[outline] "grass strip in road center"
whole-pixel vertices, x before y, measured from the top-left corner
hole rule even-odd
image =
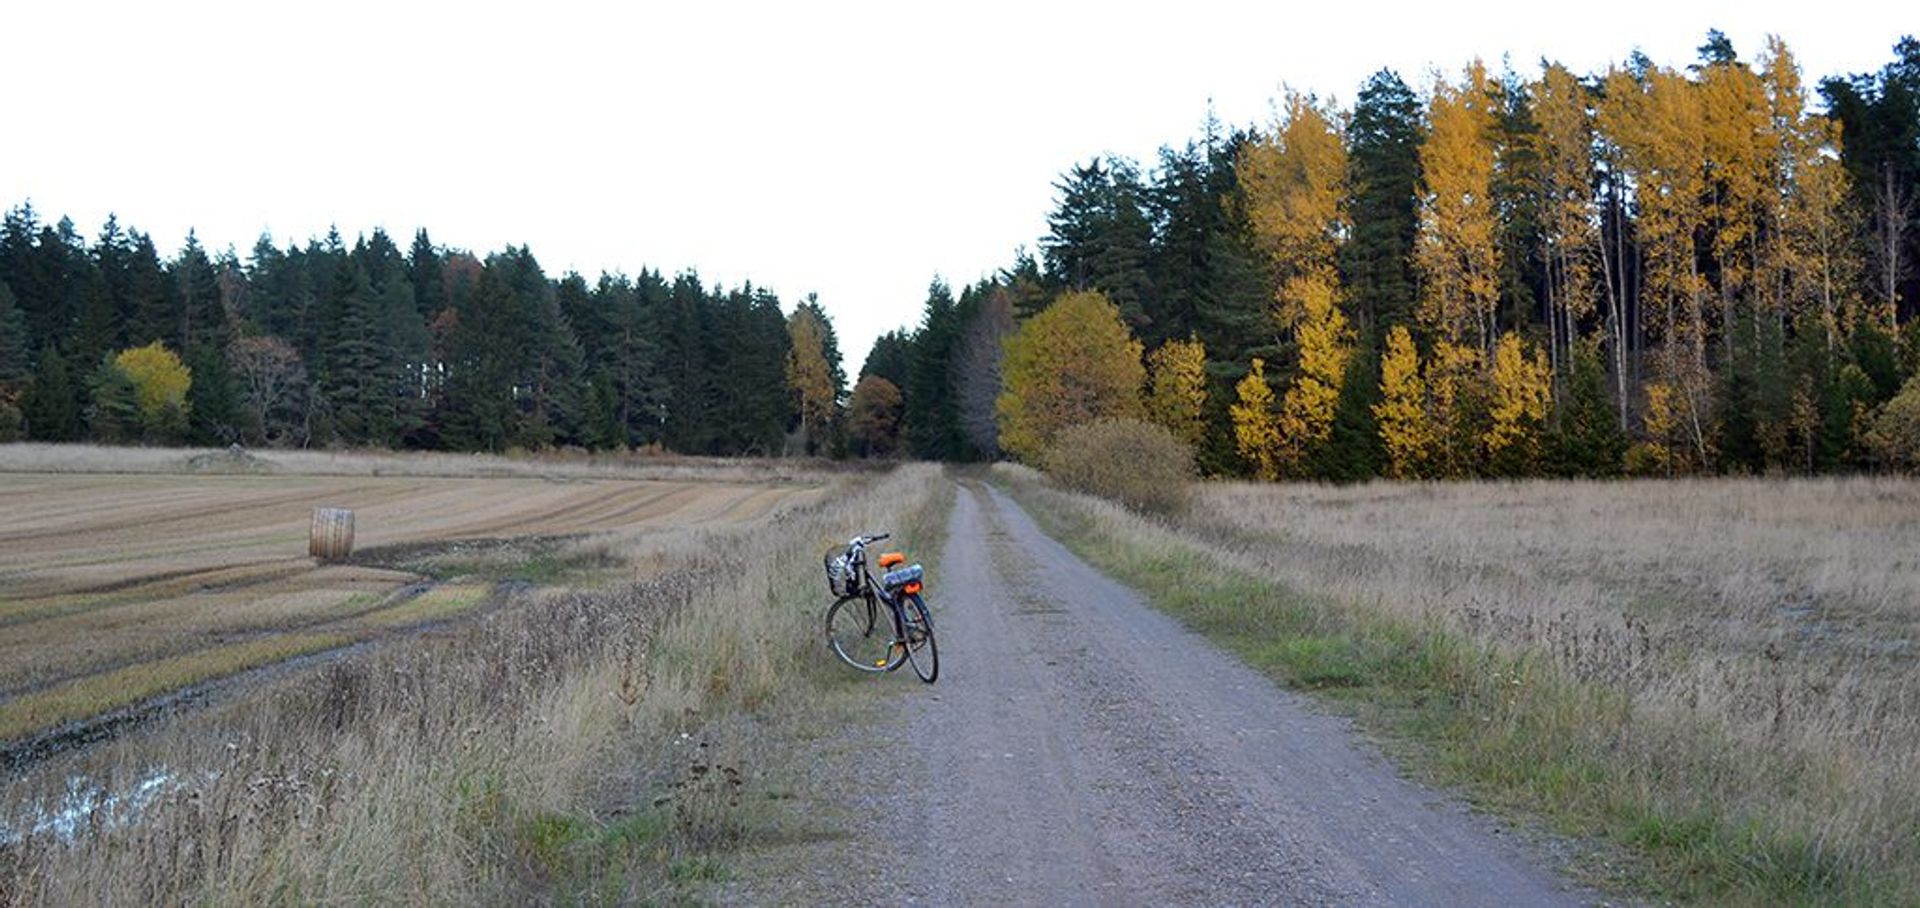
[[[1453,632],[1302,592],[1245,570],[1193,538],[1100,501],[1059,491],[1023,471],[995,471],[994,481],[1015,496],[1041,527],[1085,560],[1146,595],[1153,604],[1279,683],[1314,692],[1389,740],[1397,756],[1420,774],[1466,789],[1477,804],[1539,817],[1558,832],[1611,843],[1592,843],[1566,870],[1584,882],[1682,901],[1739,904],[1910,903],[1917,841],[1893,847],[1891,861],[1852,858],[1815,815],[1784,823],[1801,805],[1792,800],[1827,783],[1818,765],[1743,752],[1702,724],[1637,716],[1624,693],[1562,678],[1526,653],[1494,651]],[[1729,803],[1720,796],[1730,790],[1751,792],[1761,805]]]

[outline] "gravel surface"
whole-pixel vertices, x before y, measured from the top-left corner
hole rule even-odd
[[[1359,744],[1348,722],[1310,711],[1300,699],[1178,625],[1041,533],[1016,504],[997,491],[971,483],[958,497],[943,558],[928,587],[943,660],[938,684],[924,688],[904,670],[879,682],[912,687],[896,729],[884,737],[869,728],[865,747],[844,736],[815,747],[833,751],[812,770],[838,781],[837,807],[858,821],[854,837],[743,867],[745,879],[723,890],[723,901],[934,903],[938,904],[1531,905],[1578,904],[1594,898],[1535,866],[1520,842],[1447,797],[1398,777],[1384,760]]]

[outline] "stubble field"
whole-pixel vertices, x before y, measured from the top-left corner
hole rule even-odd
[[[622,540],[666,528],[737,525],[763,519],[774,507],[811,495],[816,484],[798,481],[648,477],[648,470],[560,469],[544,476],[497,468],[482,476],[453,459],[395,459],[382,470],[377,459],[283,457],[211,460],[215,466],[245,466],[231,475],[140,472],[7,472],[11,469],[160,469],[142,451],[119,457],[92,449],[74,449],[58,459],[15,450],[0,455],[0,740],[16,742],[200,683],[305,655],[374,640],[495,604],[511,579],[621,570],[604,552]],[[346,507],[356,513],[355,557],[330,565],[306,556],[310,513],[315,506]],[[368,474],[405,469],[442,475],[301,475],[332,466]]]

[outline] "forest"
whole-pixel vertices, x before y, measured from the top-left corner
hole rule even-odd
[[[706,287],[694,272],[548,276],[527,247],[479,255],[436,245],[423,229],[404,250],[382,231],[282,245],[263,236],[246,255],[207,251],[191,233],[178,254],[163,259],[151,237],[109,218],[92,240],[20,203],[0,224],[0,439],[476,450],[649,447],[686,453],[1039,460],[1060,428],[1109,416],[1152,420],[1188,444],[1207,474],[1344,481],[1482,476],[1823,472],[1914,467],[1920,449],[1920,42],[1905,37],[1881,70],[1806,82],[1785,43],[1774,38],[1749,62],[1717,31],[1682,68],[1634,55],[1602,72],[1580,74],[1546,61],[1524,73],[1472,63],[1420,87],[1385,69],[1362,84],[1350,108],[1297,92],[1280,99],[1275,123],[1235,128],[1215,121],[1150,164],[1104,156],[1068,168],[1037,250],[957,292],[936,277],[912,326],[881,336],[849,387],[832,321],[813,297],[787,307],[766,289]]]

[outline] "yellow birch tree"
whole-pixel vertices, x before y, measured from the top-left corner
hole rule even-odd
[[[1280,467],[1295,470],[1331,435],[1341,385],[1354,342],[1340,306],[1341,293],[1337,257],[1340,242],[1348,232],[1345,148],[1337,118],[1304,94],[1290,91],[1271,137],[1257,136],[1243,148],[1239,164],[1242,200],[1256,243],[1267,253],[1277,278],[1275,318],[1281,330],[1292,332],[1299,358],[1296,379],[1284,394],[1277,423]]]
[[[1137,418],[1142,415],[1142,387],[1145,379],[1141,344],[1133,338],[1116,307],[1100,292],[1068,292],[1024,324],[1007,339],[1002,367],[1005,386],[995,403],[1003,448],[1027,463],[1040,463],[1057,434],[1068,427],[1111,417]]]
[[[1540,230],[1549,322],[1550,362],[1570,362],[1578,322],[1594,310],[1593,264],[1599,241],[1593,191],[1594,168],[1592,154],[1594,131],[1586,91],[1571,71],[1556,62],[1546,66],[1541,79],[1534,87],[1534,114],[1538,127],[1542,208]]]
[[[1413,260],[1422,281],[1418,313],[1435,335],[1453,343],[1472,343],[1484,353],[1491,348],[1498,301],[1499,252],[1497,214],[1491,189],[1496,157],[1492,139],[1496,123],[1495,104],[1483,62],[1476,60],[1468,67],[1460,86],[1437,80],[1429,106],[1429,132],[1418,153],[1423,176]]]
[[[1317,281],[1302,289],[1299,301],[1302,315],[1293,328],[1299,357],[1298,377],[1284,394],[1277,423],[1283,463],[1288,470],[1299,470],[1309,454],[1327,441],[1331,433],[1343,379],[1353,348],[1346,320],[1336,304],[1331,288]]]
[[[788,320],[788,329],[791,343],[786,365],[786,378],[806,447],[810,453],[824,438],[835,414],[837,402],[831,368],[825,356],[825,329],[812,311],[803,306],[795,310]]]
[[[1246,462],[1253,466],[1256,478],[1270,482],[1278,478],[1280,459],[1280,432],[1273,411],[1273,393],[1265,378],[1263,359],[1254,358],[1249,372],[1236,386],[1236,401],[1230,408],[1230,417],[1233,424],[1237,451]]]
[[[1191,339],[1184,341],[1167,341],[1148,356],[1149,389],[1146,404],[1148,418],[1165,427],[1177,437],[1196,449],[1204,443],[1206,428],[1204,412],[1208,394],[1205,370],[1205,347],[1199,340]]]
[[[1425,385],[1420,376],[1418,353],[1410,333],[1404,325],[1395,325],[1389,334],[1382,361],[1381,400],[1372,407],[1388,459],[1387,470],[1390,477],[1400,479],[1418,478],[1423,475],[1433,441],[1433,431],[1428,417]]]
[[[1521,475],[1532,471],[1537,465],[1541,436],[1551,396],[1551,371],[1545,353],[1536,348],[1529,357],[1525,344],[1517,333],[1507,332],[1497,342],[1492,368],[1492,392],[1489,410],[1490,424],[1484,437],[1490,463],[1500,472],[1509,475]]]
[[[1435,343],[1425,369],[1425,379],[1430,401],[1429,421],[1434,441],[1430,460],[1435,474],[1444,477],[1472,476],[1478,465],[1479,434],[1475,424],[1484,400],[1482,356],[1477,347],[1456,343],[1443,339]]]

